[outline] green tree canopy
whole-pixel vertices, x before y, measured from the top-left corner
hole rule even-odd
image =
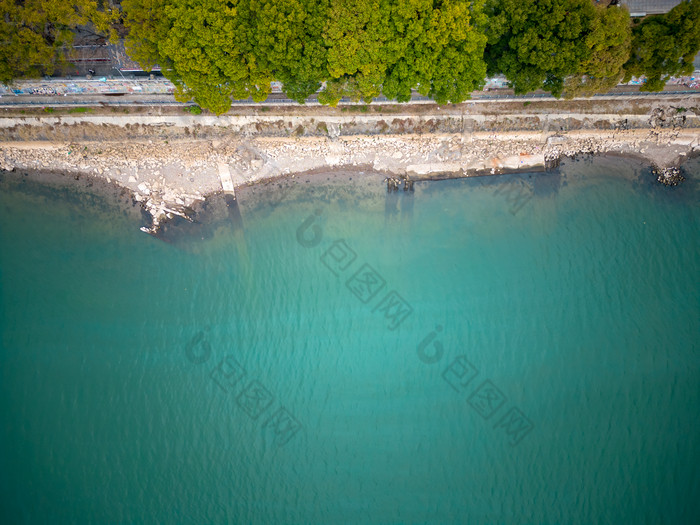
[[[291,98],[303,103],[307,97],[317,91],[322,81],[327,78],[327,54],[322,35],[328,9],[328,0],[250,0],[249,9],[250,24],[248,24],[250,42],[254,42],[254,51],[259,64],[264,68],[274,73],[275,79],[283,83],[286,94]]]
[[[167,19],[164,15],[165,0],[122,0],[122,17],[125,28],[128,32],[124,42],[127,53],[134,60],[139,63],[144,70],[149,71],[158,63],[159,59],[165,61],[164,57],[159,56],[158,47],[159,41],[166,35],[169,28]]]
[[[0,20],[0,82],[9,83],[16,78],[40,76],[42,74],[52,74],[58,66],[64,64],[73,42],[75,27],[88,25],[105,35],[115,35],[109,26],[115,17],[110,10],[103,10],[95,0],[74,0],[67,2],[63,0],[0,0],[0,12],[3,16]]]
[[[253,49],[254,43],[251,39],[250,0],[128,0],[124,0],[125,24],[130,31],[126,43],[127,50],[147,71],[157,62],[161,67],[163,74],[176,85],[175,98],[184,101],[194,100],[197,104],[219,114],[226,112],[230,107],[232,98],[243,99],[251,96],[256,101],[264,100],[271,90],[272,72],[257,60]]]
[[[327,60],[328,83],[327,92],[341,92],[355,99],[363,98],[368,101],[379,95],[387,66],[387,58],[383,53],[385,42],[392,36],[389,32],[389,22],[390,0],[331,0],[330,8],[323,36],[328,51]]]
[[[585,61],[590,59],[589,35],[593,32],[596,19],[596,11],[591,0],[488,0],[487,7],[488,20],[486,58],[490,74],[503,73],[518,95],[543,88],[556,96],[562,95],[565,79],[580,72]]]
[[[123,0],[124,22],[129,32],[125,43],[128,54],[148,70],[158,63],[166,77],[176,85],[176,99],[184,101],[194,99],[196,103],[219,114],[229,109],[231,97],[263,100],[269,94],[271,80],[281,81],[288,96],[300,102],[326,84],[318,98],[322,103],[335,104],[344,96],[369,101],[383,92],[392,99],[408,100],[413,88],[442,102],[460,102],[483,85],[486,67],[482,57],[487,37],[474,26],[477,22],[484,26],[483,0],[286,0]]]
[[[651,91],[660,91],[671,76],[689,74],[693,71],[693,61],[700,48],[700,0],[692,0],[683,2],[665,14],[646,17],[632,29],[632,51],[626,66],[625,82],[633,76],[646,76],[647,80],[641,89]]]
[[[471,92],[483,87],[486,74],[486,64],[482,59],[487,37],[474,25],[484,25],[483,1],[472,2],[461,0],[448,0],[440,3],[429,0],[408,0],[392,4],[391,21],[394,36],[385,47],[385,55],[392,58],[383,85],[383,92],[388,97],[402,102],[410,100],[411,90],[416,88],[421,94],[433,97],[438,103],[461,102],[469,98]]]
[[[624,75],[623,67],[630,55],[631,33],[629,14],[625,8],[613,7],[597,7],[591,30],[586,37],[586,45],[590,52],[581,62],[578,72],[566,78],[564,94],[568,99],[577,96],[591,96],[596,93],[607,92],[618,84]]]
[[[229,109],[232,98],[243,99],[251,97],[257,102],[266,99],[271,90],[270,84],[274,79],[283,82],[287,95],[301,102],[317,90],[326,76],[326,51],[322,37],[328,0],[123,0],[125,26],[130,30],[125,43],[128,54],[148,70],[158,63],[164,73],[176,86],[175,98],[182,101],[194,100],[198,104],[220,115]]]
[[[326,103],[336,103],[342,95],[369,100],[383,92],[388,98],[409,101],[412,88],[441,102],[460,102],[468,98],[471,92],[483,86],[487,68],[482,58],[487,37],[475,26],[484,25],[483,1],[452,0],[331,0],[331,8],[324,36],[328,51],[328,71],[330,78],[325,91],[318,99]]]

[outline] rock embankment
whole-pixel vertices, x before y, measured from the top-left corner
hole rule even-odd
[[[360,117],[348,117],[346,122],[315,123],[315,129],[324,129],[321,135],[308,135],[302,132],[278,136],[262,133],[240,133],[240,126],[222,126],[223,121],[180,139],[181,129],[193,126],[191,118],[164,128],[162,123],[152,130],[140,126],[142,140],[116,139],[113,128],[122,124],[104,124],[105,135],[101,136],[93,122],[89,138],[64,142],[50,138],[63,136],[60,126],[67,125],[74,131],[77,124],[60,124],[52,122],[44,140],[0,142],[0,168],[7,170],[61,171],[72,177],[93,176],[129,189],[154,219],[149,231],[155,231],[163,221],[176,215],[191,218],[191,207],[211,193],[223,191],[220,176],[222,165],[235,187],[311,170],[362,167],[369,166],[387,177],[399,177],[413,180],[493,174],[506,171],[556,167],[561,157],[605,153],[642,156],[659,168],[660,180],[678,184],[683,179],[665,169],[676,167],[684,156],[700,149],[700,134],[682,112],[654,112],[650,115],[612,116],[615,124],[594,129],[567,129],[551,123],[568,120],[560,115],[544,119],[545,125],[537,129],[488,131],[488,118],[481,115],[477,126],[451,115],[448,120],[459,123],[452,132],[414,133],[391,133],[393,127],[382,133],[355,133],[362,129]],[[310,127],[311,123],[300,117],[289,117],[291,129]],[[648,128],[640,128],[641,116]],[[635,126],[619,124],[633,121]],[[404,125],[405,131],[417,127]]]

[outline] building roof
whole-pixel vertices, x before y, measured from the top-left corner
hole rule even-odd
[[[662,14],[666,13],[683,1],[681,0],[621,0],[620,5],[626,5],[632,17],[638,17],[656,14]]]

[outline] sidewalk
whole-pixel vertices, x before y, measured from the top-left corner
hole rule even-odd
[[[58,96],[81,95],[152,94],[161,95],[172,95],[176,88],[169,80],[162,78],[152,79],[136,77],[130,78],[119,78],[97,77],[92,79],[82,78],[55,78],[17,81],[10,87],[0,83],[0,97],[9,96]],[[682,86],[692,89],[700,89],[700,71],[696,71],[693,76],[673,78],[667,83],[668,88]],[[495,89],[507,89],[507,80],[503,77],[486,78],[486,85],[482,93]],[[635,79],[626,84],[620,84],[618,88],[629,86],[637,87],[643,84],[644,79]],[[272,86],[272,94],[282,94],[282,83],[274,82]]]
[[[136,79],[132,80],[120,79],[109,79],[105,77],[89,79],[69,79],[63,78],[17,81],[10,87],[0,83],[0,96],[49,95],[61,96],[78,95],[123,94],[172,94],[175,90],[175,86],[169,81],[165,79]]]

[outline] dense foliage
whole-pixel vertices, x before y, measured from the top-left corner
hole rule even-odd
[[[264,100],[271,92],[271,81],[281,81],[288,96],[300,102],[318,90],[318,101],[335,106],[342,97],[368,101],[382,93],[391,100],[408,101],[414,89],[440,103],[465,101],[473,91],[483,87],[486,74],[504,74],[517,94],[543,89],[557,96],[587,96],[613,88],[623,77],[647,75],[646,89],[661,89],[669,76],[691,72],[693,58],[700,48],[700,0],[686,0],[666,15],[648,17],[633,25],[624,7],[597,7],[592,0],[123,0],[121,17],[127,53],[147,71],[157,64],[175,85],[177,100],[190,101],[219,114],[228,110],[232,99]],[[0,0],[3,17],[0,26],[0,81],[8,82],[14,77],[49,73],[64,57],[75,27],[89,24],[103,33],[114,32],[114,16],[100,7],[107,0]]]
[[[381,92],[389,98],[404,101],[410,100],[412,88],[441,102],[460,102],[468,98],[471,92],[483,86],[486,70],[482,57],[486,38],[474,25],[484,24],[483,1],[451,0],[331,0],[331,8],[324,34],[328,55],[327,68],[329,77],[326,90],[319,99],[326,103],[336,103],[340,96],[369,100]]]
[[[486,57],[490,73],[502,73],[509,79],[516,93],[521,94],[540,89],[551,91],[556,97],[566,91],[567,96],[587,95],[606,90],[616,85],[623,75],[622,68],[629,55],[630,38],[629,17],[627,11],[617,8],[598,8],[589,0],[490,0],[487,6],[488,22],[487,32],[489,40],[486,52]]]
[[[591,29],[585,38],[586,52],[584,57],[579,64],[575,73],[566,78],[565,82],[564,93],[567,97],[584,96],[591,96],[596,93],[603,93],[608,91],[619,83],[624,74],[623,67],[629,56],[631,41],[631,30],[627,11],[622,9],[596,8],[596,14],[592,21]]]
[[[232,98],[243,99],[250,97],[257,101],[264,100],[270,92],[270,82],[276,79],[283,82],[290,97],[301,101],[317,90],[325,76],[326,50],[322,39],[323,24],[326,18],[327,0],[123,0],[124,23],[130,31],[125,43],[128,53],[147,70],[158,62],[163,72],[177,87],[176,98],[183,101],[193,99],[201,106],[218,113],[228,111]]]
[[[626,65],[626,78],[645,75],[648,79],[642,89],[653,91],[662,90],[669,77],[675,75],[689,75],[693,70],[693,61],[700,48],[700,0],[690,0],[680,4],[666,14],[647,17],[633,27],[632,53]]]
[[[56,67],[64,63],[74,37],[74,28],[89,25],[94,29],[106,35],[111,34],[110,23],[113,19],[111,12],[100,8],[96,0],[73,0],[69,2],[62,0],[0,0],[0,74],[0,82],[9,83],[15,78],[36,76],[52,73]]]
[[[271,80],[281,81],[288,96],[301,102],[324,85],[318,99],[325,104],[336,104],[343,96],[369,100],[383,93],[390,98],[407,101],[413,88],[442,102],[461,102],[483,85],[486,71],[483,55],[486,38],[475,26],[485,23],[481,0],[471,2],[467,0],[123,0],[124,22],[130,32],[125,44],[131,56],[147,69],[158,63],[167,77],[177,86],[176,96],[180,100],[191,100],[217,113],[225,112],[229,108],[231,97],[263,100],[269,93]]]

